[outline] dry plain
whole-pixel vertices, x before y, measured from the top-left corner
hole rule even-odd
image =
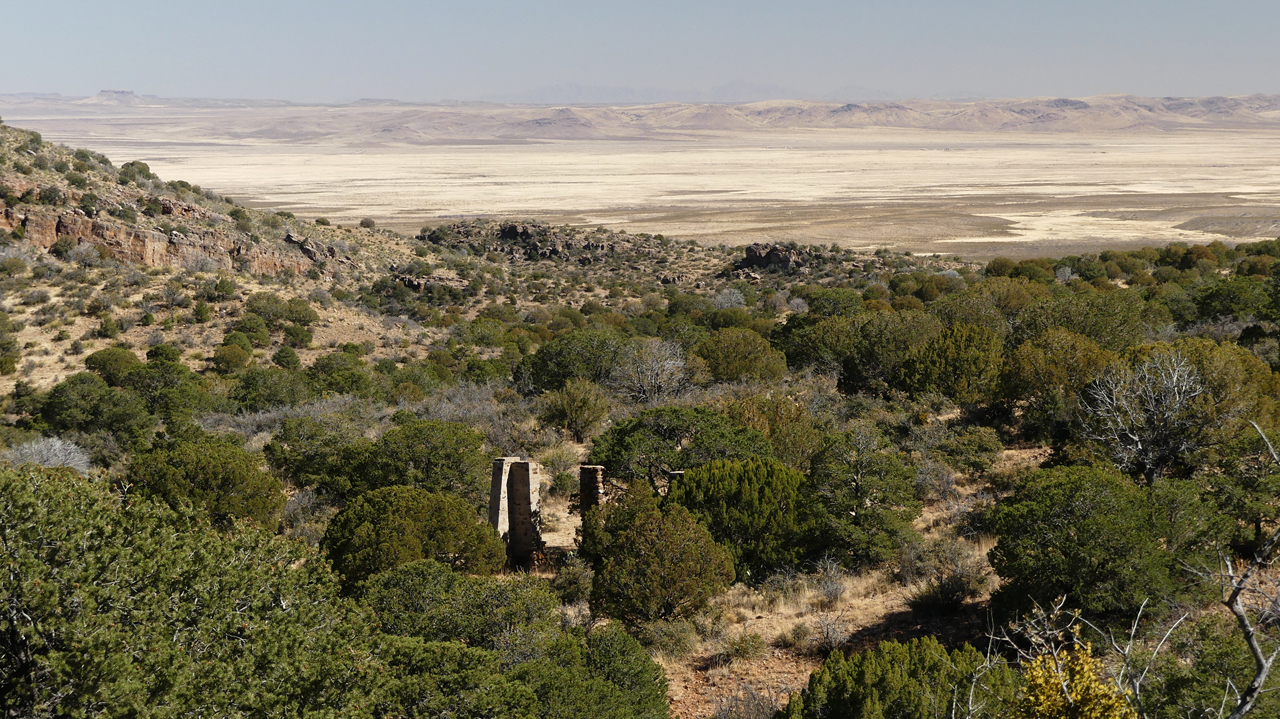
[[[122,93],[86,98],[0,96],[0,115],[11,125],[38,130],[51,140],[104,152],[118,163],[140,158],[165,178],[180,178],[254,204],[350,223],[366,215],[403,232],[460,217],[501,216],[607,226],[725,244],[790,241],[982,257],[1067,254],[1101,246],[1250,240],[1280,236],[1280,115],[1272,98],[1242,121],[1240,111],[1181,115],[1130,99],[1039,102],[1040,124],[1010,122],[1032,111],[992,103],[947,107],[866,106],[864,122],[833,122],[839,111],[808,103],[754,106],[648,106],[640,108],[547,108],[479,105],[426,106],[371,102],[334,106],[158,100]],[[1132,104],[1150,111],[1150,117],[1114,117]],[[1086,107],[1071,114],[1070,101]]]

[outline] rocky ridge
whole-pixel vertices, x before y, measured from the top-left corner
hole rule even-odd
[[[331,266],[352,265],[352,259],[329,243],[295,234],[278,215],[249,210],[185,183],[163,183],[143,169],[116,169],[105,159],[41,142],[38,135],[0,126],[0,178],[0,234],[22,239],[33,248],[48,251],[59,243],[95,245],[122,262],[152,267],[174,266],[212,270],[233,270],[272,276],[285,272],[327,271]]]

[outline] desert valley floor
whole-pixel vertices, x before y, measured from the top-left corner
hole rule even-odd
[[[85,99],[0,96],[0,114],[8,124],[40,131],[50,140],[104,152],[118,163],[140,158],[165,177],[184,179],[255,205],[348,222],[367,216],[402,232],[462,216],[513,216],[665,234],[712,243],[792,241],[982,257],[1069,254],[1093,246],[1271,238],[1280,235],[1280,127],[1273,123],[1113,128],[1083,124],[1047,131],[918,127],[752,125],[711,107],[693,120],[647,120],[639,131],[627,123],[639,116],[614,109],[477,106],[413,106],[372,103],[319,107],[264,103],[169,102],[109,96]]]

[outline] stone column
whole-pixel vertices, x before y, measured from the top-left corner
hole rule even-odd
[[[531,461],[517,461],[510,464],[508,475],[508,512],[509,526],[507,536],[508,557],[512,567],[526,569],[532,568],[535,553],[542,550],[539,506],[541,478],[541,465]]]
[[[582,465],[579,470],[580,487],[579,494],[579,503],[580,513],[583,517],[591,508],[604,504],[606,500],[604,492],[604,466]]]
[[[516,457],[500,457],[493,460],[491,480],[491,490],[488,511],[488,521],[500,536],[505,540],[509,530],[508,492],[509,475],[512,464],[518,462],[520,458]]]

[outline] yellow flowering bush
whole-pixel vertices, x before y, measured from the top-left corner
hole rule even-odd
[[[1125,695],[1105,678],[1101,662],[1092,656],[1090,644],[1086,643],[1065,652],[1060,662],[1050,655],[1042,655],[1033,660],[1025,673],[1026,689],[1015,715],[1016,719],[1137,719],[1137,714],[1129,704]]]

